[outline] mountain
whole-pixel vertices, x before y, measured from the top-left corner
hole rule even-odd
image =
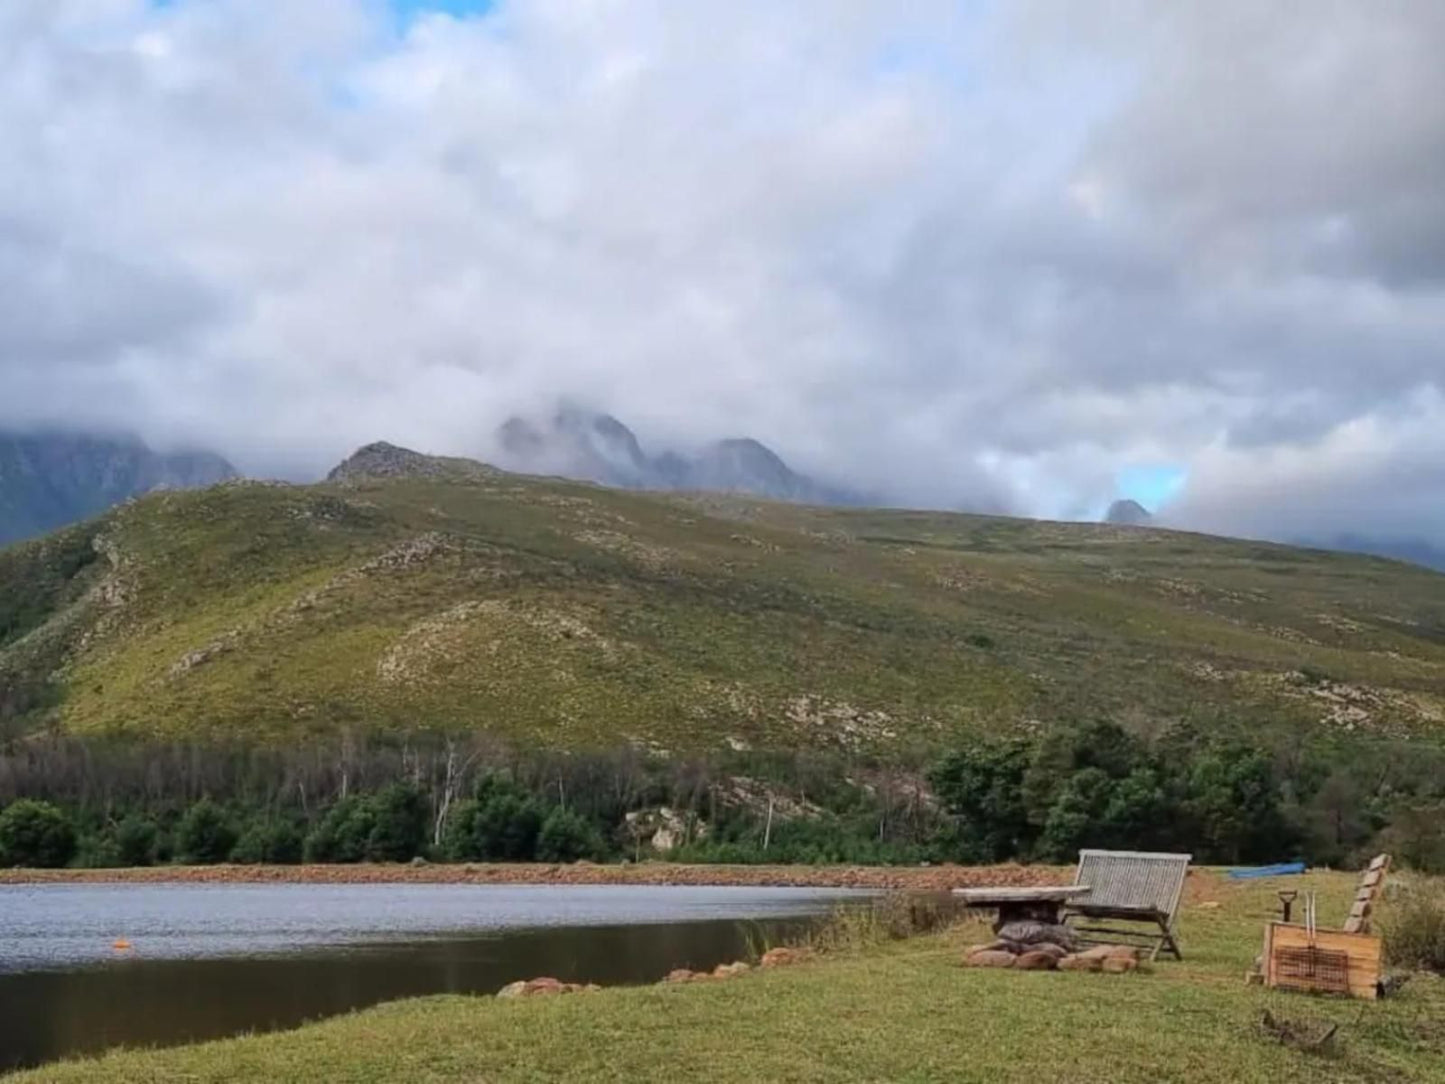
[[[36,535],[97,514],[125,500],[158,489],[198,488],[236,477],[235,469],[221,457],[204,451],[157,453],[135,438],[56,433],[25,434],[0,432],[0,545]]]
[[[510,418],[499,430],[498,439],[508,464],[531,470],[621,487],[649,487],[655,479],[655,467],[645,456],[635,435],[622,423],[610,415],[567,407],[558,410],[546,423],[540,424],[517,417]]]
[[[633,432],[614,416],[564,406],[543,424],[514,416],[499,428],[497,439],[506,467],[530,473],[554,475],[625,488],[667,490],[708,490],[803,503],[858,505],[866,502],[858,495],[824,486],[792,470],[777,454],[751,437],[720,440],[691,455],[672,449],[650,458]]]
[[[1150,733],[1177,721],[1258,741],[1313,731],[1351,741],[1389,734],[1439,742],[1445,729],[1445,576],[1393,561],[1167,531],[926,512],[813,507],[718,494],[638,492],[514,474],[383,445],[361,450],[327,482],[312,486],[248,483],[152,494],[56,534],[0,551],[0,737],[38,730],[179,740],[210,738],[296,744],[318,736],[395,734],[418,728],[481,730],[527,748],[686,750],[834,748],[879,758],[913,757],[974,735],[1030,731],[1064,720],[1113,718]]]
[[[485,464],[469,459],[426,455],[385,442],[376,442],[362,447],[328,473],[327,482],[346,483],[393,478],[476,480],[495,476],[499,472]]]
[[[1323,542],[1305,543],[1320,545],[1324,548],[1348,552],[1373,555],[1405,561],[1445,572],[1445,549],[1420,539],[1396,539],[1347,534],[1333,537]]]
[[[1113,502],[1107,512],[1104,519],[1105,523],[1117,525],[1144,526],[1152,524],[1155,520],[1151,513],[1135,500],[1129,499],[1121,499]]]

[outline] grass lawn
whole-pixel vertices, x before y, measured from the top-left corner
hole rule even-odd
[[[1120,1082],[1445,1081],[1445,981],[1419,975],[1392,999],[1371,1003],[1281,994],[1243,985],[1243,974],[1259,949],[1264,918],[1277,907],[1274,882],[1236,884],[1202,871],[1191,877],[1180,925],[1186,962],[1159,962],[1148,974],[1033,973],[961,969],[960,949],[981,934],[970,928],[718,983],[627,989],[531,1000],[447,997],[400,1002],[289,1032],[155,1052],[125,1052],[22,1074],[8,1082],[303,1081],[724,1081],[861,1081]],[[1278,1017],[1341,1024],[1333,1053],[1303,1053],[1263,1036],[1257,1022],[1266,1006]],[[1319,890],[1322,925],[1336,926],[1344,918],[1355,875],[1314,874],[1289,880],[1291,887]]]

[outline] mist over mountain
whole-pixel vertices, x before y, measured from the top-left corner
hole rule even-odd
[[[592,19],[555,0],[411,4],[404,26],[382,0],[13,2],[1,6],[0,85],[5,192],[0,250],[0,429],[138,433],[155,447],[212,446],[249,475],[315,480],[351,450],[381,438],[432,453],[499,459],[487,442],[509,415],[533,413],[535,459],[555,450],[550,411],[563,395],[614,412],[642,441],[584,424],[580,468],[564,453],[561,469],[628,485],[744,487],[806,499],[816,496],[751,447],[706,447],[712,439],[753,436],[807,477],[907,507],[968,509],[1051,519],[1093,518],[1117,496],[1138,496],[1173,526],[1239,537],[1414,539],[1445,548],[1445,200],[1445,3],[1205,3],[845,4],[676,5],[620,0]],[[1164,511],[1150,490],[1119,489],[1120,475],[1143,466],[1167,466],[1181,478]]]
[[[1355,534],[1343,534],[1325,540],[1313,539],[1303,540],[1302,544],[1311,545],[1319,548],[1384,557],[1411,563],[1445,572],[1445,549],[1421,539],[1403,539]]]
[[[237,472],[223,457],[207,451],[156,452],[135,437],[75,434],[0,432],[0,545],[37,535],[97,514],[129,498],[160,489],[196,489],[235,477]]]
[[[632,430],[613,415],[565,405],[543,421],[513,415],[499,428],[497,439],[502,467],[526,473],[548,474],[625,488],[669,490],[703,490],[750,495],[798,503],[857,505],[868,503],[863,493],[826,485],[791,469],[780,456],[754,438],[738,437],[714,441],[693,452],[670,448],[650,456]]]
[[[1110,524],[1140,526],[1148,525],[1154,523],[1154,516],[1142,505],[1133,499],[1121,499],[1113,502],[1108,509],[1104,518],[1104,522]]]

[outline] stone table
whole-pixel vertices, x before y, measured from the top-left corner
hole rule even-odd
[[[953,894],[963,900],[967,908],[997,910],[998,918],[994,926],[995,932],[1012,921],[1035,921],[1057,926],[1060,921],[1060,909],[1067,903],[1090,892],[1090,886],[1070,885],[1026,888],[1011,887],[954,889]]]

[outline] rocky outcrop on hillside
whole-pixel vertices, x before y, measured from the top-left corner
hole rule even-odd
[[[482,462],[461,458],[431,456],[385,442],[374,442],[359,449],[329,472],[326,481],[343,483],[370,479],[413,478],[443,479],[447,478],[472,479],[490,477],[496,474],[495,469]]]

